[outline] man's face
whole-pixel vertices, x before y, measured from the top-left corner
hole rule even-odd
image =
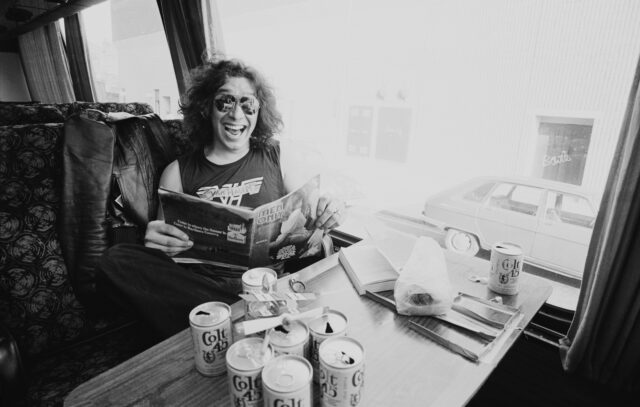
[[[259,111],[259,104],[255,94],[255,88],[249,80],[243,77],[231,77],[217,92],[213,103],[211,115],[213,134],[214,149],[221,149],[233,152],[248,150],[250,137],[256,125]]]

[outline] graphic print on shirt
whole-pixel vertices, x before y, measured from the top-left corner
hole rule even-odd
[[[199,197],[205,199],[213,201],[215,200],[227,205],[241,206],[243,196],[248,195],[254,195],[260,192],[263,181],[263,177],[257,177],[237,183],[225,184],[220,187],[216,185],[216,186],[201,187],[196,192]]]

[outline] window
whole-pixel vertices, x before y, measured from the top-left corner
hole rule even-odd
[[[578,185],[582,185],[593,126],[593,120],[583,120],[567,118],[540,118],[538,132],[536,159],[533,175],[538,177]]]
[[[489,206],[520,213],[532,216],[536,216],[540,202],[542,190],[540,189],[527,186],[510,184],[500,184],[491,195],[489,202]]]
[[[546,216],[547,220],[578,226],[586,228],[592,229],[595,221],[595,213],[592,206],[586,198],[571,194],[549,191],[547,198],[547,207]]]
[[[85,27],[96,100],[100,102],[143,102],[149,104],[157,114],[166,119],[178,117],[178,90],[170,55],[158,9],[155,0],[109,0],[86,9],[80,13]]]
[[[326,155],[332,176],[352,207],[419,218],[425,199],[480,175],[526,177],[590,190],[596,203],[604,188],[626,108],[628,95],[640,51],[640,2],[613,2],[606,0],[509,1],[439,0],[315,0],[215,0],[227,55],[245,60],[262,70],[274,86],[285,123],[282,138],[296,140]],[[534,216],[542,202],[541,189],[509,187],[513,190],[498,187],[491,196],[518,215],[527,214],[532,228],[537,224]],[[562,221],[589,224],[584,204],[573,196],[557,193]],[[490,187],[465,196],[466,200],[482,199]]]
[[[464,194],[463,198],[470,201],[479,202],[483,201],[494,186],[496,184],[492,182],[488,182],[483,184]]]

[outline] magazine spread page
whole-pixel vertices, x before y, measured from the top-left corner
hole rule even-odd
[[[194,244],[192,248],[174,257],[175,262],[190,263],[207,263],[234,269],[242,269],[273,264],[284,260],[315,255],[322,250],[323,230],[315,228],[320,179],[319,175],[314,177],[298,189],[275,201],[260,206],[252,210],[210,201],[193,196],[160,188],[158,192],[166,224],[174,225],[189,235]]]
[[[320,176],[316,175],[298,189],[275,201],[261,206],[255,209],[256,214],[254,224],[253,257],[257,260],[267,259],[268,263],[272,264],[292,258],[301,258],[316,255],[322,251],[323,230],[315,227],[320,184]]]
[[[167,190],[160,188],[158,192],[166,223],[176,226],[187,234],[194,243],[192,248],[175,256],[174,261],[188,263],[201,262],[234,268],[246,269],[251,253],[250,231],[252,227],[254,214],[252,210],[217,203],[186,194]]]

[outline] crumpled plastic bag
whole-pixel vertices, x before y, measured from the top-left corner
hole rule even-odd
[[[427,237],[420,237],[416,242],[410,255],[395,284],[394,294],[397,312],[404,315],[437,315],[446,313],[451,307],[454,297],[446,266],[443,250],[434,239]]]

